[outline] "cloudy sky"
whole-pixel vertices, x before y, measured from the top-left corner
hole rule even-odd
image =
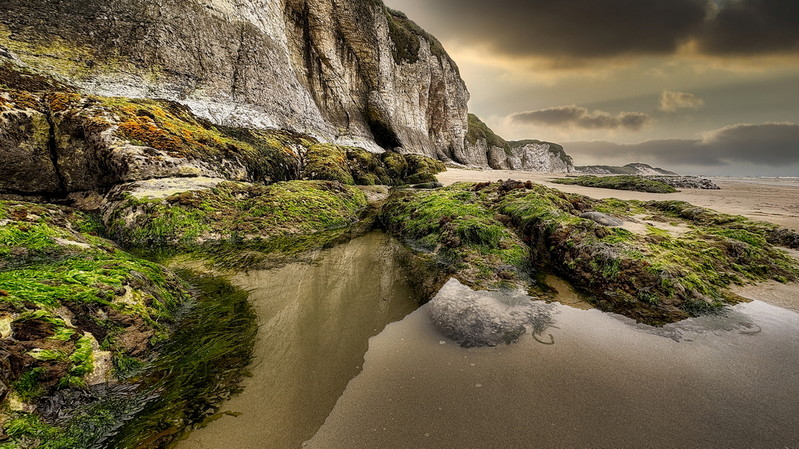
[[[638,160],[682,172],[720,175],[799,176],[799,1],[791,0],[385,0],[389,6],[402,11],[441,40],[459,66],[471,93],[470,109],[506,139],[536,138],[562,143],[579,164],[621,164]]]

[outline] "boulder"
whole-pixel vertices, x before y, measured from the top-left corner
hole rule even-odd
[[[615,227],[619,227],[624,224],[623,220],[617,218],[600,212],[592,211],[590,212],[586,212],[579,215],[580,218],[589,219],[595,222],[604,226]]]

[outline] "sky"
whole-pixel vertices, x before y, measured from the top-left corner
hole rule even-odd
[[[578,165],[642,162],[688,174],[744,176],[799,176],[799,0],[384,0],[389,7],[402,11],[441,41],[458,66],[472,96],[468,108],[508,141],[533,138],[561,143]]]

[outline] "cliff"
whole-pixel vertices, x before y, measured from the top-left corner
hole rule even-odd
[[[218,125],[254,128],[280,128],[309,134],[323,141],[359,146],[375,151],[389,149],[469,163],[464,153],[468,93],[456,66],[438,42],[400,13],[389,10],[376,0],[116,0],[102,1],[70,0],[52,1],[0,0],[0,54],[12,54],[33,69],[51,74],[91,95],[170,99],[189,106],[196,114]]]
[[[509,170],[518,170],[557,173],[570,173],[574,171],[573,159],[564,151],[562,146],[554,143],[535,140],[507,141],[498,135],[474,114],[469,114],[469,126],[465,142],[466,159],[473,165],[486,168]]]

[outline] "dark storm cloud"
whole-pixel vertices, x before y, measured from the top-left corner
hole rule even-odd
[[[511,116],[513,121],[519,123],[541,124],[555,126],[576,127],[586,129],[625,129],[635,131],[639,130],[652,119],[644,113],[622,113],[615,115],[599,110],[590,111],[586,108],[575,106],[562,106],[553,108],[517,113]]]
[[[487,43],[500,52],[515,55],[560,55],[572,57],[598,57],[629,53],[668,53],[674,50],[681,40],[688,36],[705,16],[706,6],[704,0],[676,0],[652,1],[630,0],[496,0],[489,2],[482,0],[440,0],[429,2],[425,0],[424,9],[417,7],[421,14],[432,12],[444,35],[438,37],[453,37],[473,43]],[[421,0],[405,0],[412,3]]]
[[[705,52],[716,54],[743,54],[799,51],[799,4],[794,0],[744,0],[742,1],[727,1],[713,18],[708,21],[699,37],[700,45]]]
[[[457,40],[470,45],[485,44],[498,53],[513,56],[536,56],[559,60],[564,63],[575,60],[630,55],[672,54],[681,44],[693,40],[698,42],[698,49],[709,54],[744,54],[782,52],[799,50],[799,2],[793,0],[673,0],[496,0],[489,2],[482,0],[394,0],[390,3],[435,25],[434,33],[440,38]]]
[[[710,134],[702,141],[701,146],[709,148],[728,159],[775,166],[793,164],[799,162],[799,124],[776,123],[778,124],[744,125],[738,125],[721,129]]]
[[[625,158],[631,160],[651,161],[664,164],[703,166],[707,167],[726,165],[735,162],[741,162],[774,167],[799,164],[799,124],[780,123],[779,124],[737,125],[710,132],[703,140],[653,140],[632,144],[622,144],[607,142],[572,142],[563,146],[578,162],[582,156],[617,158]]]

